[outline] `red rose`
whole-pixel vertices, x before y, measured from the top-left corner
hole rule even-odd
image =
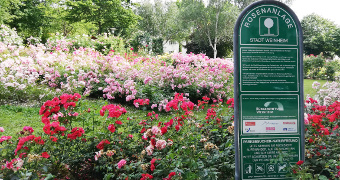
[[[304,161],[301,160],[296,163],[298,165],[302,165]]]
[[[43,152],[41,156],[41,157],[45,158],[49,158],[50,156],[47,152]]]

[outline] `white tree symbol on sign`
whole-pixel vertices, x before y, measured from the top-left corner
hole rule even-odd
[[[272,28],[274,24],[274,22],[271,18],[267,18],[266,20],[265,18],[264,24],[268,29],[268,34],[264,34],[267,35],[275,35],[270,33],[270,28]]]

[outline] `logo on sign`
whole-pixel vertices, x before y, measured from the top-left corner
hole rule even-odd
[[[245,126],[255,126],[257,124],[254,122],[245,122]]]
[[[275,127],[266,127],[266,130],[269,131],[275,131]]]
[[[295,132],[298,131],[294,128],[283,128],[283,131],[285,131]]]
[[[250,128],[245,128],[245,132],[255,132],[255,130],[253,130]]]
[[[278,17],[264,16],[262,17],[260,17],[260,21],[259,32],[260,36],[270,36],[275,37],[279,35],[279,28]]]

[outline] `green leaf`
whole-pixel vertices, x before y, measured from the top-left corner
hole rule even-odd
[[[43,180],[53,180],[54,176],[52,174],[48,174],[46,178]]]
[[[326,176],[322,175],[320,177],[319,175],[319,180],[328,180],[328,178]]]

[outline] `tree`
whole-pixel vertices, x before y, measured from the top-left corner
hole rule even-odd
[[[54,20],[48,19],[45,15],[45,8],[46,6],[39,1],[41,0],[25,0],[27,1],[22,1],[22,2],[18,7],[15,12],[16,16],[15,17],[9,24],[17,29],[19,35],[26,39],[27,38],[31,36],[36,37],[41,37],[43,33],[43,30],[48,26],[49,22],[51,22]]]
[[[337,28],[334,33],[333,37],[334,39],[333,38],[333,43],[332,43],[335,50],[335,54],[340,57],[340,28]]]
[[[187,21],[187,24],[191,24],[193,29],[193,36],[192,40],[195,42],[202,43],[202,39],[206,39],[207,42],[213,51],[213,57],[216,58],[217,56],[217,45],[223,42],[232,42],[233,30],[236,19],[239,11],[236,7],[226,0],[209,0],[206,6],[203,1],[199,0],[182,0],[181,14],[184,22]]]
[[[16,12],[15,12],[18,8],[19,5],[21,5],[21,1],[19,0],[1,0],[0,3],[0,24],[8,23],[12,21],[15,17],[16,19]]]
[[[160,43],[160,39],[163,39],[165,42],[170,41],[176,41],[181,45],[182,41],[184,41],[190,34],[190,29],[188,29],[181,23],[179,15],[179,3],[173,2],[165,2],[161,0],[155,0],[154,4],[148,1],[144,1],[136,10],[136,14],[142,17],[138,24],[139,29],[142,30],[142,34],[149,34],[153,39],[157,39],[157,44],[162,45],[164,43]]]
[[[322,53],[326,56],[330,57],[334,56],[334,52],[336,51],[335,47],[333,46],[334,38],[334,34],[336,31],[336,25],[332,22],[316,14],[312,14],[307,16],[302,19],[301,24],[303,32],[303,36],[304,50],[305,54],[309,55],[310,54],[318,55],[318,54]]]
[[[241,10],[242,10],[251,4],[259,0],[233,0],[233,4],[239,8]],[[279,1],[284,3],[287,4],[291,4],[293,0],[279,0]]]
[[[91,22],[97,25],[98,29],[98,34],[106,32],[111,32],[111,28],[115,28],[115,34],[121,33],[123,35],[129,34],[131,29],[136,25],[139,18],[139,16],[135,15],[131,9],[129,5],[129,1],[111,0],[69,0],[65,3],[69,9],[69,14],[67,17],[68,20],[73,23],[75,22],[79,22],[84,19],[87,22]]]

